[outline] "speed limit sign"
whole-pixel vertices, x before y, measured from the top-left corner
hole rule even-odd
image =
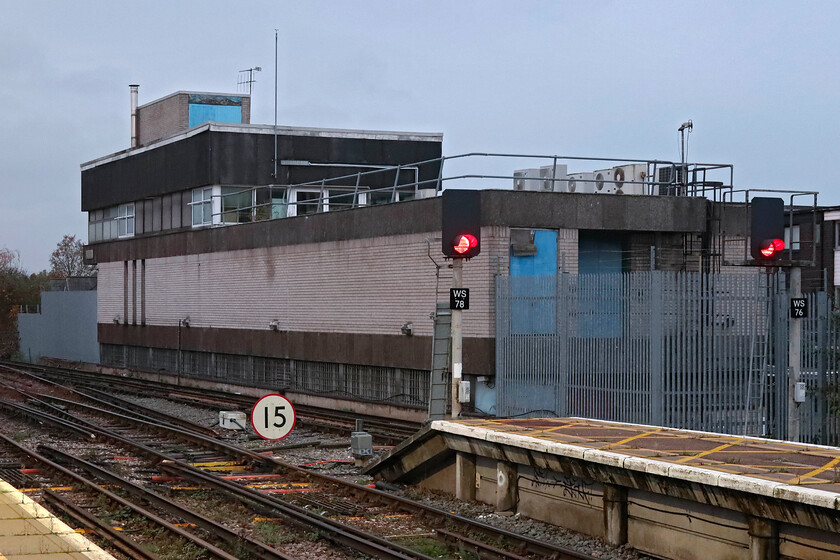
[[[278,440],[287,436],[293,429],[296,419],[295,410],[290,401],[280,394],[269,394],[259,399],[252,409],[251,418],[251,424],[257,434],[264,439],[271,440]]]

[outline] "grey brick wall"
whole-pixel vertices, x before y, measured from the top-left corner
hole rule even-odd
[[[435,265],[429,257],[428,234],[409,234],[394,236],[146,259],[146,318],[149,325],[172,326],[188,315],[195,327],[266,329],[270,321],[279,321],[280,330],[347,333],[398,334],[403,323],[412,322],[417,335],[432,335],[432,323],[428,313],[434,310],[436,301],[447,301],[452,275],[440,252],[439,242],[431,241],[431,256],[441,267],[437,279]],[[470,288],[471,306],[468,320],[464,320],[464,336],[491,338],[494,334],[494,278],[497,273],[507,274],[509,231],[504,227],[495,226],[482,229],[482,253],[464,266],[464,285]],[[123,316],[124,263],[119,261],[100,264],[98,322],[109,324],[116,315]],[[129,281],[129,312],[134,300]]]
[[[183,93],[169,96],[138,108],[137,114],[138,142],[141,146],[184,130],[188,129],[188,94]]]

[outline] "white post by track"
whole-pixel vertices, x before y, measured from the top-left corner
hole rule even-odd
[[[463,365],[462,349],[462,311],[459,309],[451,309],[452,365],[451,371],[452,375],[451,400],[451,417],[454,419],[459,417],[461,413],[461,405],[459,401],[459,386],[461,381]],[[455,258],[453,261],[453,289],[459,289],[463,287],[463,259]]]

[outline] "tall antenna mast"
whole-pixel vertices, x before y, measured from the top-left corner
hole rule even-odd
[[[274,182],[277,181],[278,146],[277,137],[278,93],[278,29],[275,29],[275,56],[274,89],[274,169],[273,174]]]

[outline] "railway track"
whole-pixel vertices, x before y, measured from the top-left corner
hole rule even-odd
[[[39,458],[30,455],[27,459],[75,480],[74,484],[96,485],[89,479],[120,488],[120,492],[195,527],[197,538],[220,551],[207,555],[233,554],[237,547],[245,547],[253,557],[270,557],[271,546],[259,540],[208,542],[204,534],[225,534],[199,513],[171,509],[185,487],[211,495],[220,504],[235,502],[280,532],[291,526],[305,532],[312,532],[335,547],[334,554],[346,554],[347,549],[371,558],[430,559],[429,551],[441,551],[445,558],[498,559],[548,558],[584,560],[592,557],[496,528],[381,491],[287,464],[267,455],[226,442],[186,426],[176,426],[172,421],[154,421],[155,412],[137,407],[119,412],[104,405],[101,398],[54,384],[37,377],[26,379],[17,371],[18,402],[7,398],[0,401],[0,412],[71,434],[82,441],[109,442],[115,452],[136,455],[130,478],[117,475],[117,460],[89,460],[54,446],[42,446]],[[144,484],[129,486],[127,478],[140,479]],[[45,492],[45,501],[56,499]],[[162,520],[185,532],[172,521]],[[5,435],[6,446],[14,441]],[[397,526],[402,534],[393,534]],[[187,538],[176,531],[177,538]]]
[[[136,396],[163,397],[173,401],[213,409],[238,410],[249,413],[257,398],[246,395],[221,391],[180,386],[168,383],[99,374],[64,368],[57,368],[10,362],[0,362],[0,366],[10,370],[32,374],[61,383],[68,383],[78,387],[87,387],[112,394],[117,391]],[[396,445],[420,429],[421,423],[393,419],[351,412],[297,404],[295,407],[299,423],[316,429],[348,435],[355,430],[356,420],[361,420],[366,430],[381,444]]]

